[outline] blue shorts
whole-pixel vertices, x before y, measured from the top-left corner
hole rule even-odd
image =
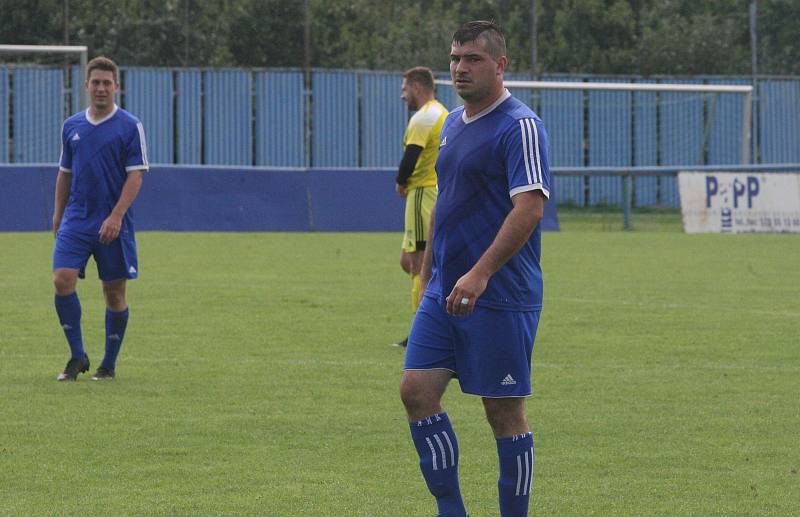
[[[456,317],[448,314],[443,300],[426,296],[417,311],[408,340],[404,369],[411,370],[446,369],[454,372],[464,393],[492,398],[513,397],[523,397],[531,394],[531,356],[541,311],[516,311],[500,310],[477,306],[468,317]]]
[[[123,279],[135,279],[138,275],[138,264],[134,234],[127,232],[121,232],[119,237],[107,245],[100,244],[99,235],[86,234],[78,232],[58,230],[53,255],[53,270],[64,268],[79,270],[82,278],[89,258],[93,256],[97,266],[99,278],[104,281],[109,281]]]

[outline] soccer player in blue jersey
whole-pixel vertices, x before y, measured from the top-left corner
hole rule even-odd
[[[443,125],[436,167],[439,191],[421,274],[426,288],[410,332],[400,393],[410,422],[411,436],[419,456],[422,474],[442,516],[466,516],[458,479],[459,448],[452,425],[440,402],[451,378],[456,377],[463,392],[481,397],[488,421],[494,433],[499,460],[499,505],[501,517],[527,516],[534,470],[534,445],[525,410],[525,397],[531,394],[531,356],[542,304],[542,275],[540,265],[540,222],[551,187],[547,136],[539,116],[503,88],[503,75],[508,63],[503,32],[494,22],[474,21],[462,25],[453,36],[449,66],[456,90],[465,105],[451,112]]]
[[[55,288],[55,308],[72,354],[58,380],[76,380],[78,375],[89,370],[90,360],[84,349],[81,330],[81,306],[76,291],[77,279],[82,276],[90,255],[94,256],[106,303],[105,325],[106,333],[104,357],[92,380],[109,380],[115,377],[116,362],[124,337],[129,315],[126,297],[126,281],[137,277],[138,266],[132,213],[130,207],[141,187],[143,173],[149,169],[143,126],[138,119],[115,104],[114,95],[119,87],[117,65],[106,57],[96,57],[87,64],[85,87],[91,100],[87,110],[65,120],[62,131],[62,151],[56,184],[53,226],[56,237],[53,255],[53,280]]]

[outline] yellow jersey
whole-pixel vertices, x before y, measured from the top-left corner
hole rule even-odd
[[[409,189],[421,187],[435,187],[437,183],[435,168],[438,152],[441,130],[448,113],[447,109],[434,98],[422,106],[410,119],[403,138],[403,147],[410,145],[417,145],[423,149],[418,159],[413,172],[405,186]]]

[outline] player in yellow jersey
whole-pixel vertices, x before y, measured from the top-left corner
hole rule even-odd
[[[436,201],[437,193],[437,179],[434,167],[437,159],[441,129],[448,112],[434,97],[434,78],[431,70],[425,67],[417,67],[407,70],[403,75],[401,99],[414,114],[409,121],[403,140],[404,151],[396,180],[396,193],[406,199],[405,216],[405,228],[400,261],[402,269],[411,276],[412,283],[411,296],[412,311],[416,311],[419,303],[420,289],[419,274],[429,229],[431,211]],[[396,344],[406,346],[407,338]]]

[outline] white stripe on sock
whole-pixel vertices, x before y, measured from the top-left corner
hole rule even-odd
[[[445,451],[441,440],[438,435],[439,434],[434,434],[433,436],[437,443],[439,447],[441,453],[443,469],[447,469],[447,464]]]
[[[528,492],[530,495],[531,491],[532,483],[534,476],[534,470],[535,462],[534,451],[533,447],[530,448],[531,468],[531,473],[529,482],[528,487]]]
[[[528,492],[530,484],[530,473],[529,456],[527,450],[524,455],[525,457],[525,484],[522,496],[523,495],[528,495]]]
[[[429,437],[424,438],[428,444],[432,454],[432,466],[434,471],[438,470],[437,465],[437,457],[432,443]]]
[[[450,451],[451,461],[451,467],[455,467],[455,458],[454,449],[451,441],[446,431],[443,431],[442,433],[448,445]]]
[[[517,454],[517,460],[518,476],[515,495],[518,496],[520,495],[520,491],[522,479],[522,475],[521,456]]]

